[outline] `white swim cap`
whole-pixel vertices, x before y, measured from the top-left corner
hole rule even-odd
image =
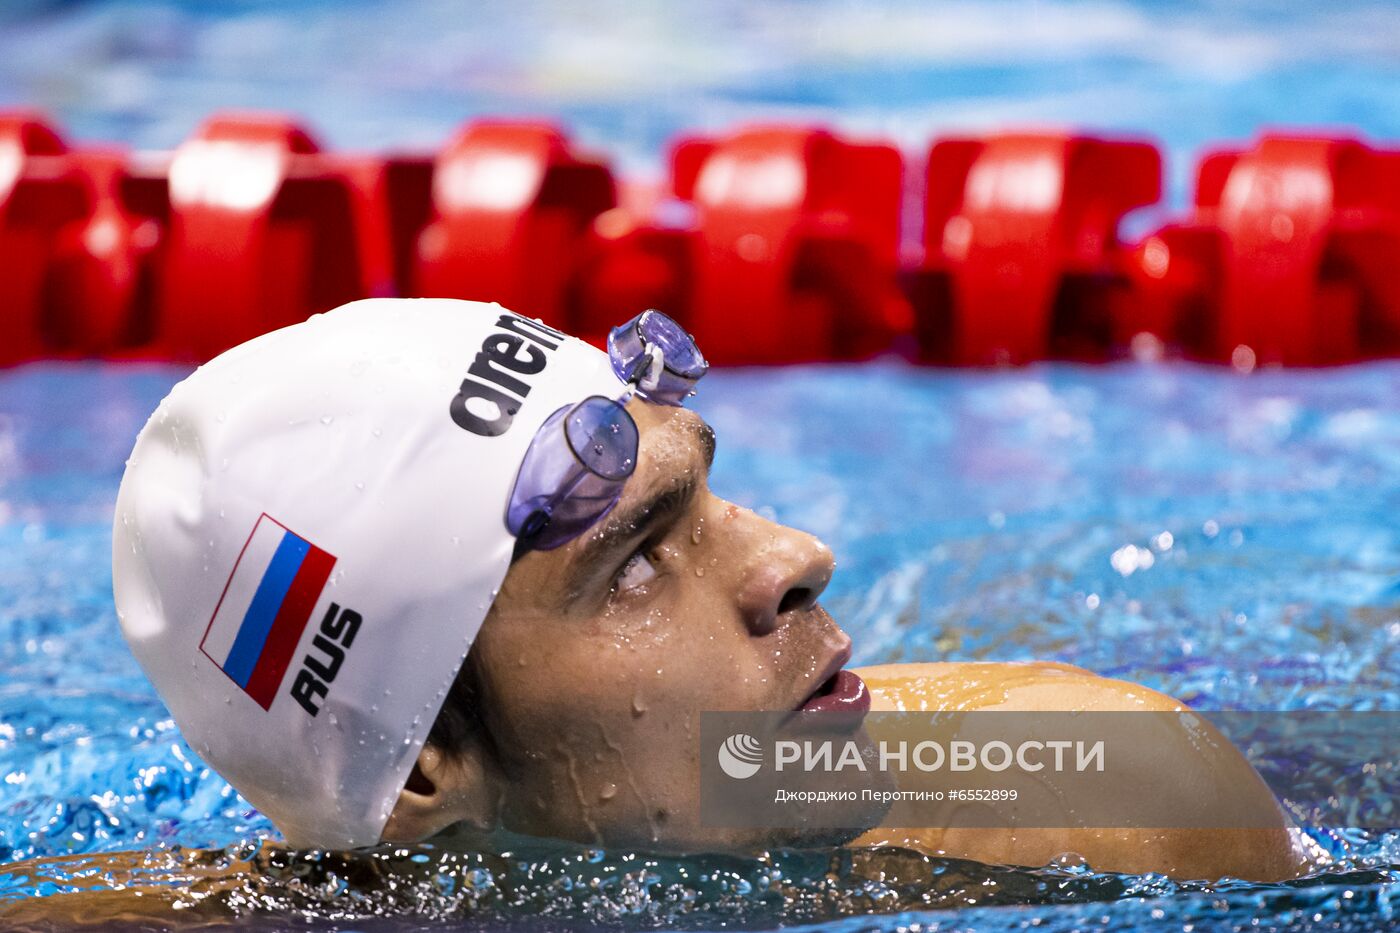
[[[503,520],[516,472],[537,430],[554,410],[594,394],[617,397],[623,389],[604,352],[491,304],[441,299],[372,299],[353,303],[238,346],[200,368],[172,390],[140,433],[120,487],[114,523],[113,578],[118,616],[126,638],[193,749],[274,823],[292,845],[349,848],[375,844],[510,564],[514,542]]]

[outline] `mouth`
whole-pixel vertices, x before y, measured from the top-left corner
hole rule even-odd
[[[797,712],[848,713],[863,716],[870,709],[870,695],[865,683],[857,674],[843,668],[852,655],[850,645],[848,641],[827,666],[816,689],[795,708]]]

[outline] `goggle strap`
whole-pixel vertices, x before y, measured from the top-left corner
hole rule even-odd
[[[653,343],[646,347],[650,360],[638,385],[639,390],[644,393],[652,392],[659,386],[665,367],[664,353],[659,345]]]

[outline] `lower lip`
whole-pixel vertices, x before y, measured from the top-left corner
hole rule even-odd
[[[864,714],[870,710],[870,695],[864,681],[857,675],[850,671],[842,669],[827,682],[819,692],[799,707],[800,712],[840,712]]]

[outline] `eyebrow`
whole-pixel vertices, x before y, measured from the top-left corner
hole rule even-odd
[[[716,454],[716,435],[712,427],[704,421],[700,421],[691,423],[696,434],[697,440],[701,447],[702,455],[708,471],[712,467]]]
[[[646,495],[641,502],[621,512],[615,511],[608,516],[603,527],[572,557],[563,590],[567,601],[585,591],[602,574],[612,569],[614,558],[623,550],[660,527],[668,527],[688,511],[699,487],[693,473],[688,470],[686,475],[677,477]],[[686,425],[695,433],[707,471],[713,463],[716,441],[713,429],[701,420]]]
[[[567,601],[585,592],[605,573],[610,572],[617,557],[637,540],[651,534],[655,529],[672,525],[689,509],[698,487],[693,477],[677,477],[625,511],[610,514],[603,525],[573,557],[568,568],[564,593]]]

